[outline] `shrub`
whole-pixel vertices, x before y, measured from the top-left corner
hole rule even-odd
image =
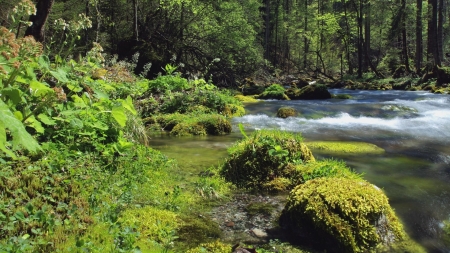
[[[271,190],[276,190],[270,188],[270,182],[274,183],[281,178],[289,179],[296,173],[294,164],[300,164],[304,162],[315,160],[311,152],[303,142],[300,134],[291,133],[273,130],[263,130],[254,132],[250,137],[237,143],[229,149],[229,156],[226,160],[221,169],[221,174],[229,181],[241,188],[256,189],[261,189],[267,187]],[[277,188],[288,188],[293,187],[290,185],[286,187],[277,186]],[[281,180],[285,182],[291,180]]]
[[[384,193],[373,185],[361,180],[342,178],[318,178],[299,185],[291,191],[286,205],[280,218],[280,225],[292,229],[296,234],[308,237],[312,240],[320,240],[320,243],[327,242],[328,250],[340,252],[365,252],[383,244],[388,245],[404,239],[405,235],[402,225],[389,205],[388,200]]]

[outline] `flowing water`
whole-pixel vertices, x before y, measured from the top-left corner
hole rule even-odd
[[[214,165],[226,156],[226,148],[241,137],[236,124],[243,123],[248,132],[258,129],[270,128],[296,132],[300,132],[306,141],[359,141],[373,143],[384,149],[386,153],[379,155],[366,155],[332,154],[317,150],[312,150],[316,158],[332,157],[346,161],[348,165],[357,171],[364,174],[364,178],[379,187],[384,189],[392,205],[402,220],[409,235],[427,248],[429,252],[450,252],[450,248],[444,244],[443,222],[450,220],[450,96],[433,94],[425,92],[329,90],[334,94],[350,94],[352,99],[307,100],[287,101],[264,101],[246,106],[247,115],[233,120],[235,132],[227,136],[215,137],[177,138],[153,138],[153,145],[170,156],[183,159],[180,164],[188,166]],[[300,112],[299,116],[283,119],[275,117],[277,110],[282,106],[290,106]]]

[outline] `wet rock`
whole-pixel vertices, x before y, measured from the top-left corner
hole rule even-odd
[[[325,85],[309,85],[301,89],[287,89],[286,94],[290,99],[294,100],[299,99],[311,100],[309,99],[327,99],[331,98],[331,94],[330,93]]]
[[[262,238],[264,238],[268,236],[266,232],[264,230],[257,228],[255,228],[251,230],[253,234],[257,237]]]

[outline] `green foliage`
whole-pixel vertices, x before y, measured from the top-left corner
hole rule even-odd
[[[359,174],[350,169],[345,163],[345,162],[332,159],[327,159],[319,161],[301,164],[302,165],[297,165],[296,169],[298,173],[302,176],[303,180],[306,181],[317,178],[326,177],[340,177],[352,179],[361,179],[362,175]]]
[[[208,243],[203,243],[199,246],[195,248],[189,250],[185,253],[204,253],[208,252],[215,253],[228,253],[232,251],[232,249],[230,245],[222,243],[218,241],[214,241],[216,242]]]
[[[229,156],[221,168],[221,173],[226,179],[240,188],[259,189],[269,186],[271,181],[277,182],[278,178],[290,179],[295,173],[295,165],[305,162],[315,160],[311,152],[302,141],[302,137],[298,134],[272,130],[262,130],[255,132],[248,138],[242,140],[233,146],[229,148]],[[291,184],[284,188],[292,187],[290,180],[288,180]],[[268,190],[274,190],[269,187]]]
[[[382,191],[367,182],[360,180],[341,178],[318,178],[307,182],[296,187],[290,194],[285,208],[280,219],[281,225],[288,226],[295,230],[315,231],[314,236],[321,236],[321,242],[327,241],[329,247],[339,247],[342,251],[353,252],[362,252],[373,249],[381,244],[392,244],[405,238],[405,233],[400,222],[389,205],[388,200]]]
[[[263,93],[258,96],[259,99],[273,99],[288,100],[290,99],[286,96],[285,91],[286,91],[284,87],[278,84],[272,84],[272,85],[266,88]]]
[[[359,154],[363,153],[374,154],[380,154],[384,153],[384,149],[381,148],[375,145],[370,143],[358,142],[340,142],[327,141],[323,142],[309,142],[305,143],[312,149],[316,149],[325,152],[338,153]]]

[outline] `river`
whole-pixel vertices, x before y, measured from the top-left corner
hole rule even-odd
[[[351,99],[310,100],[283,101],[271,100],[246,105],[247,115],[232,119],[234,132],[228,136],[180,138],[157,138],[152,140],[152,145],[170,156],[181,159],[180,164],[193,167],[203,164],[213,165],[226,156],[226,148],[242,137],[236,125],[242,123],[248,132],[266,128],[286,130],[301,133],[306,141],[358,141],[372,143],[384,149],[386,153],[378,155],[368,155],[334,154],[313,150],[316,158],[332,157],[343,160],[356,171],[364,174],[365,179],[383,189],[386,193],[392,206],[402,220],[409,235],[432,252],[450,252],[449,247],[445,246],[442,228],[443,222],[450,219],[450,96],[433,94],[427,92],[383,91],[365,91],[332,89],[331,94],[351,94]],[[276,111],[282,106],[292,106],[301,114],[286,119],[276,118]],[[185,152],[183,156],[179,156],[180,152]]]

